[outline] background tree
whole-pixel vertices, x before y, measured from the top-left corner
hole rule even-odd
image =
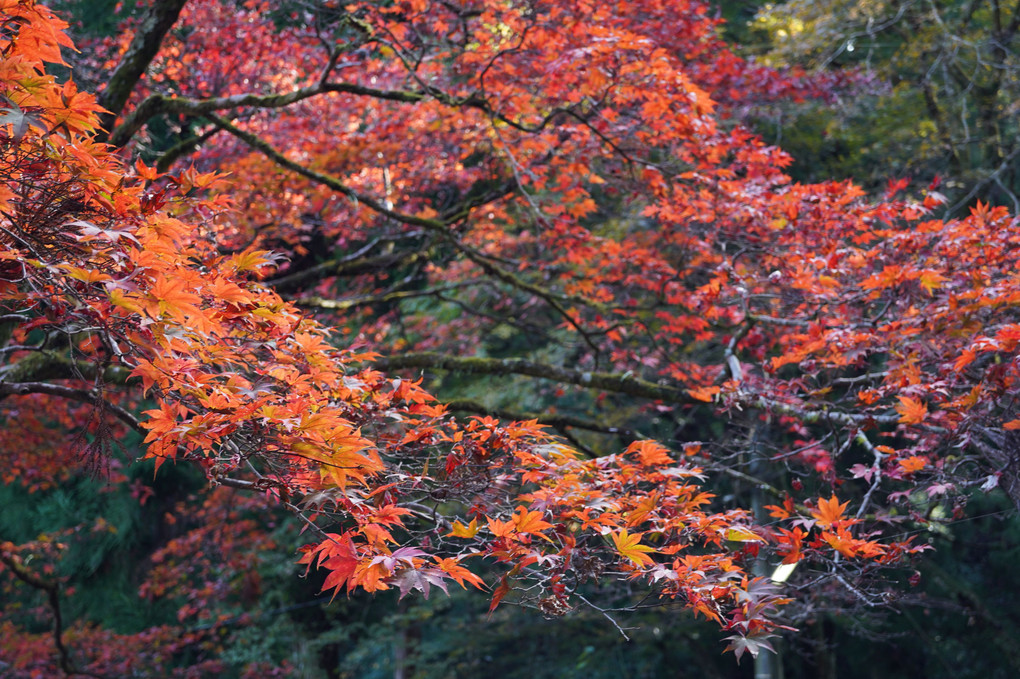
[[[737,123],[747,105],[822,92],[821,82],[749,64],[726,48],[708,4],[668,2],[613,8],[580,3],[384,4],[158,3],[127,20],[136,30],[92,45],[73,69],[89,74],[111,72],[98,101],[45,73],[45,62],[60,64],[61,22],[31,2],[5,5],[4,320],[9,326],[3,381],[6,432],[19,441],[10,482],[60,493],[82,458],[125,485],[163,518],[134,558],[148,556],[140,594],[176,606],[177,625],[135,619],[121,631],[80,618],[64,630],[60,573],[81,526],[68,520],[55,535],[3,543],[6,585],[36,611],[6,622],[11,672],[133,673],[264,671],[218,640],[261,619],[243,616],[264,598],[264,574],[281,569],[266,553],[295,521],[312,532],[300,562],[324,571],[324,592],[421,591],[489,583],[492,608],[507,598],[558,617],[579,606],[606,615],[672,601],[722,625],[736,654],[758,652],[785,620],[812,621],[819,609],[849,611],[884,605],[898,589],[882,577],[925,547],[914,536],[961,512],[968,489],[1002,487],[1015,504],[1019,495],[1015,432],[1017,245],[1008,212],[981,206],[963,221],[934,221],[940,194],[869,201],[851,183],[793,184],[781,171],[791,160]],[[782,562],[798,602],[779,618],[784,600],[764,577]],[[158,473],[122,471],[115,440],[124,441],[126,461],[142,450]],[[424,641],[407,609],[401,649]],[[282,601],[259,609],[271,618],[306,608]],[[422,389],[422,372],[451,407],[440,406]],[[319,636],[325,654],[346,641]],[[570,445],[541,431],[541,422],[559,430]],[[708,475],[720,500],[700,487]]]
[[[785,130],[785,142],[803,162],[800,177],[832,176],[834,172],[853,176],[877,188],[889,175],[913,177],[926,184],[935,175],[946,178],[943,187],[951,198],[947,213],[958,216],[978,200],[1017,207],[1016,144],[1017,55],[1016,42],[1020,21],[1015,4],[996,2],[791,2],[763,5],[752,26],[767,39],[763,57],[765,63],[796,63],[822,71],[857,69],[886,84],[874,87],[868,97],[848,98],[827,113],[819,110],[800,116],[795,112],[779,125]],[[796,130],[802,125],[811,131],[804,135]]]

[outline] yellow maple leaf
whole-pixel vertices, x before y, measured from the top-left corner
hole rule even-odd
[[[465,525],[458,520],[454,521],[451,532],[447,534],[449,536],[469,539],[475,537],[479,530],[477,519],[472,519],[470,523]]]
[[[746,527],[736,526],[728,528],[724,532],[724,536],[726,540],[736,542],[765,542],[764,538],[756,534]]]
[[[921,286],[926,290],[929,296],[932,296],[935,289],[939,288],[946,279],[944,276],[937,272],[929,270],[926,270],[921,273],[919,278]]]
[[[629,534],[625,529],[615,534],[610,535],[619,554],[620,554],[638,566],[646,566],[654,563],[652,559],[646,555],[649,551],[654,553],[655,549],[649,546],[640,544],[641,533]]]

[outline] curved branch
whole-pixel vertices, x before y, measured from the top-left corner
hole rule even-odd
[[[278,165],[344,195],[377,213],[405,224],[422,227],[432,230],[441,230],[458,220],[427,218],[395,211],[389,208],[381,201],[359,192],[334,177],[313,170],[291,160],[267,142],[256,135],[242,130],[220,116],[209,113],[205,116],[219,127],[241,140],[254,149],[262,153]]]
[[[120,63],[115,70],[103,92],[98,96],[98,104],[108,111],[99,118],[102,130],[111,131],[115,121],[122,111],[135,87],[160,49],[163,39],[177,20],[187,0],[156,0],[143,17],[140,26]],[[105,132],[100,132],[97,136],[97,141],[107,141]],[[129,135],[116,145],[122,145],[130,139]]]
[[[53,636],[59,659],[59,667],[67,676],[82,675],[103,679],[103,675],[98,674],[77,668],[72,661],[70,652],[63,640],[63,623],[59,597],[59,584],[45,579],[25,567],[20,558],[6,549],[0,549],[0,562],[8,568],[17,579],[34,588],[46,593],[49,606],[53,614]]]
[[[330,93],[345,93],[404,103],[416,103],[428,98],[426,94],[410,91],[376,89],[349,83],[334,83],[325,82],[278,94],[261,94],[251,93],[201,99],[169,96],[157,93],[146,98],[110,133],[109,142],[115,146],[123,145],[153,118],[163,114],[174,114],[196,116],[207,116],[216,112],[241,108],[278,109],[320,95]]]
[[[99,395],[89,390],[39,382],[29,382],[7,383],[0,383],[0,398],[10,395],[20,395],[43,394],[57,396],[84,403],[90,403],[113,413],[116,417],[136,431],[144,435],[149,431],[143,427],[138,419],[127,410],[106,400]]]
[[[333,276],[358,275],[413,264],[426,258],[428,245],[420,249],[401,253],[389,253],[371,257],[363,256],[371,247],[363,248],[349,256],[320,263],[298,271],[265,281],[266,285],[281,293],[299,288],[303,285],[317,279]],[[392,242],[397,239],[388,239]]]
[[[374,362],[375,367],[384,370],[416,368],[443,370],[472,374],[509,375],[523,375],[600,390],[673,403],[694,404],[700,403],[690,397],[682,390],[627,375],[575,370],[513,358],[504,359],[477,357],[459,357],[430,352],[421,352],[381,358]]]
[[[443,292],[468,287],[474,283],[469,282],[464,283],[445,285],[417,290],[397,290],[375,295],[369,295],[346,299],[329,299],[318,296],[306,296],[295,299],[294,304],[298,306],[341,311],[363,306],[388,303],[400,300],[432,296],[438,296]]]
[[[604,434],[615,435],[630,440],[636,440],[639,436],[629,429],[622,427],[607,426],[591,420],[568,415],[554,415],[525,412],[512,411],[500,408],[492,408],[476,401],[465,399],[459,399],[443,403],[449,410],[457,412],[467,412],[483,414],[506,420],[525,421],[533,420],[543,425],[551,426],[558,429],[565,428],[574,428]]]

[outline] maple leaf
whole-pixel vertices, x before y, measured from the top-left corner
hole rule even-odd
[[[777,635],[767,634],[754,637],[749,637],[737,635],[732,635],[725,638],[731,642],[724,651],[732,651],[738,662],[745,652],[749,653],[753,658],[757,658],[760,652],[764,650],[775,653],[775,650],[767,640]]]
[[[646,554],[657,550],[649,546],[640,544],[641,533],[629,534],[625,529],[617,533],[609,534],[616,548],[617,552],[639,567],[651,565],[655,562]]]
[[[348,533],[343,534],[327,533],[324,541],[314,547],[310,546],[304,550],[304,554],[297,563],[307,564],[309,570],[313,564],[329,571],[320,592],[333,591],[332,600],[343,586],[351,590],[351,580],[359,567],[359,557]]]
[[[448,536],[466,538],[470,539],[475,537],[479,530],[477,518],[475,518],[466,526],[457,519],[453,523],[451,532],[447,534]]]
[[[413,515],[412,511],[406,508],[391,504],[379,508],[373,512],[373,520],[377,523],[389,526],[403,526],[402,516]]]
[[[915,455],[899,460],[899,464],[905,473],[910,474],[919,471],[927,466],[927,462],[926,458]]]
[[[724,538],[729,541],[736,542],[766,542],[763,538],[744,526],[736,526],[723,529]]]
[[[324,592],[333,591],[330,601],[331,603],[342,587],[346,586],[357,569],[359,563],[358,558],[338,556],[329,559],[324,567],[329,571],[325,579],[320,592]]]
[[[933,295],[935,290],[939,288],[947,279],[940,272],[929,270],[925,270],[920,275],[919,279],[922,287],[925,289],[929,296]]]
[[[488,518],[487,521],[489,528],[493,535],[498,538],[503,537],[511,537],[515,530],[515,526],[513,521],[504,522],[494,518]]]
[[[456,557],[436,558],[437,567],[446,573],[466,590],[466,582],[478,589],[484,589],[484,580],[460,564],[460,558]]]
[[[518,514],[513,517],[513,523],[518,533],[523,534],[539,534],[544,530],[552,527],[552,525],[542,519],[543,513],[538,511],[528,511],[522,507],[518,507]]]
[[[390,584],[395,584],[400,591],[399,600],[413,590],[421,591],[424,598],[428,599],[430,592],[431,586],[435,585],[448,594],[447,586],[445,581],[448,576],[444,571],[432,568],[425,568],[421,569],[411,567],[402,569],[389,579]]]
[[[828,500],[819,497],[816,509],[810,512],[811,516],[815,518],[818,526],[822,528],[829,528],[838,522],[844,521],[843,514],[849,503],[849,501],[840,504],[835,494]]]
[[[697,400],[710,403],[713,402],[717,394],[721,391],[720,387],[714,386],[710,386],[706,387],[689,388],[688,393]]]
[[[675,461],[669,456],[667,448],[658,442],[647,440],[636,441],[627,448],[626,453],[636,456],[642,465],[647,467],[670,464]]]
[[[656,508],[661,498],[660,494],[656,492],[640,501],[627,515],[627,526],[632,527],[638,525],[647,519]]]
[[[844,556],[851,558],[855,557],[857,553],[856,546],[857,541],[853,538],[845,528],[839,527],[835,533],[828,531],[823,531],[821,538],[834,549]]]
[[[900,414],[899,422],[905,424],[918,424],[924,421],[928,414],[927,406],[919,400],[906,396],[898,396],[900,403],[895,406],[895,410]]]
[[[507,576],[504,575],[501,579],[499,585],[493,590],[493,594],[491,598],[489,609],[490,613],[497,608],[503,599],[510,590],[511,590]]]
[[[201,315],[201,311],[198,305],[202,303],[201,297],[193,292],[187,290],[188,283],[185,279],[160,276],[154,283],[150,291],[150,296],[158,302],[158,313],[168,313],[180,320]]]

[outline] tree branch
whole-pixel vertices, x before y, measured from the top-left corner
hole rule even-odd
[[[495,358],[450,356],[431,352],[421,352],[381,358],[373,364],[381,370],[416,368],[443,370],[471,374],[512,375],[523,375],[600,390],[674,403],[699,403],[688,396],[685,391],[627,375],[574,370],[513,358],[501,359]]]
[[[221,128],[262,153],[278,165],[338,192],[380,214],[405,224],[424,227],[431,230],[443,230],[456,220],[427,218],[395,211],[387,207],[383,202],[355,190],[336,178],[313,170],[291,160],[267,142],[256,135],[242,130],[220,116],[209,113],[205,116]]]
[[[616,435],[625,439],[634,440],[639,436],[628,428],[604,425],[594,421],[569,415],[547,414],[513,411],[500,408],[492,408],[476,401],[465,399],[459,399],[444,403],[448,409],[455,412],[472,412],[491,416],[506,420],[526,421],[534,420],[543,425],[551,426],[558,429],[563,428],[576,428],[603,434]]]
[[[44,394],[57,396],[80,402],[93,404],[112,413],[123,422],[139,433],[148,435],[148,430],[144,428],[136,417],[122,407],[111,403],[92,391],[53,384],[38,382],[22,382],[14,383],[2,382],[0,386],[0,398],[10,395]]]
[[[285,107],[303,100],[327,93],[346,93],[405,103],[416,103],[429,97],[425,94],[409,91],[376,89],[349,83],[331,83],[326,82],[278,94],[262,94],[252,93],[200,99],[153,94],[146,98],[110,134],[110,144],[123,145],[153,118],[163,114],[174,114],[194,116],[207,116],[216,112],[241,108],[274,109]]]
[[[394,267],[410,265],[426,258],[427,248],[401,253],[391,253],[370,257],[360,255],[368,249],[364,248],[350,256],[321,263],[265,282],[269,286],[281,294],[285,292],[299,288],[306,283],[329,276],[348,276],[390,269]]]
[[[120,63],[115,70],[103,92],[98,96],[98,104],[109,111],[99,117],[102,130],[111,131],[115,121],[122,111],[135,87],[158,52],[166,34],[177,20],[187,0],[155,0],[143,17],[138,30]],[[107,141],[107,133],[100,132],[97,136],[97,141]],[[114,144],[120,146],[128,142],[130,134]],[[108,140],[113,143],[112,135]]]
[[[20,558],[6,549],[0,549],[0,560],[12,573],[17,579],[34,588],[46,593],[49,606],[53,614],[53,638],[59,657],[59,665],[62,671],[68,676],[81,675],[104,679],[103,675],[76,668],[71,658],[69,649],[65,645],[63,639],[63,624],[59,598],[59,584],[47,580],[25,567]]]
[[[463,288],[473,283],[467,283],[446,285],[418,290],[397,290],[375,295],[371,295],[338,300],[325,298],[317,296],[308,296],[295,299],[294,303],[298,306],[334,310],[345,310],[362,306],[387,303],[407,299],[438,295],[443,292]]]

